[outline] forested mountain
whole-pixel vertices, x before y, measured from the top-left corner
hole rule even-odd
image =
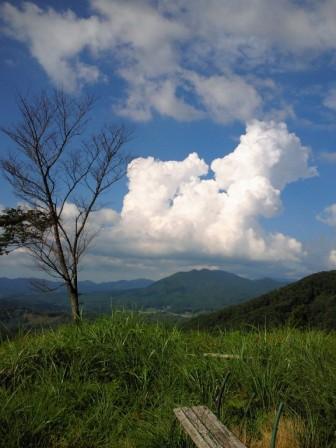
[[[97,312],[109,312],[111,307],[139,309],[147,309],[168,310],[174,312],[194,312],[215,310],[234,303],[239,303],[279,287],[285,283],[271,279],[250,280],[225,271],[204,269],[176,273],[153,283],[145,279],[98,284],[91,282],[82,282],[80,287],[81,295],[81,306],[84,311]],[[53,293],[35,292],[32,286],[35,282],[30,279],[0,279],[0,308],[2,299],[6,299],[10,297],[13,302],[17,301],[26,305],[34,306],[35,310],[49,305],[64,311],[68,307],[66,295],[59,289]],[[46,284],[51,288],[57,286],[53,281]]]
[[[202,270],[194,270],[187,272],[179,272],[158,281],[147,287],[140,290],[126,291],[119,295],[111,297],[114,306],[121,305],[126,307],[148,309],[146,308],[163,309],[168,309],[175,312],[194,312],[206,310],[214,310],[235,303],[239,303],[284,285],[284,282],[271,279],[250,280],[225,271],[204,269]]]
[[[324,272],[316,273],[286,286],[239,305],[229,307],[210,314],[206,314],[190,320],[186,325],[189,328],[197,328],[202,329],[256,327],[274,327],[288,324],[301,328],[311,328],[336,329],[336,270]]]

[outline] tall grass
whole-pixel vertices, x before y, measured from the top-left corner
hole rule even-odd
[[[187,333],[153,324],[144,323],[139,316],[116,311],[111,317],[77,327],[69,325],[37,335],[28,335],[0,345],[0,443],[2,447],[68,447],[164,448],[190,446],[173,418],[173,408],[180,405],[204,404],[215,410],[215,398],[225,375],[231,372],[225,384],[221,409],[221,419],[230,428],[235,430],[249,447],[264,447],[269,439],[276,410],[281,401],[285,402],[285,412],[279,431],[281,447],[296,448],[336,447],[336,335],[313,331],[302,332],[290,329],[250,333],[230,332],[213,335],[199,332]],[[202,356],[205,351],[239,355],[235,360]]]

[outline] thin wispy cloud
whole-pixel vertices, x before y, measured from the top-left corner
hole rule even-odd
[[[336,88],[332,88],[334,89],[330,89],[324,99],[323,104],[328,108],[336,111]]]
[[[319,158],[323,161],[328,162],[332,164],[336,163],[336,152],[332,152],[322,151],[319,154]]]

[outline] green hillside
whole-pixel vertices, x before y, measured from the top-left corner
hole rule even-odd
[[[135,285],[142,281],[142,287],[116,291],[115,288],[108,290],[108,283],[100,284],[100,289],[94,290],[97,285],[91,282],[90,287],[86,285],[81,291],[80,304],[85,316],[94,313],[110,313],[112,308],[126,308],[142,310],[151,310],[168,311],[172,313],[178,313],[208,311],[216,310],[228,305],[242,302],[279,287],[283,286],[284,282],[266,278],[265,279],[251,280],[223,271],[215,271],[203,269],[177,273],[145,286],[147,280],[136,280],[127,284]],[[2,279],[5,286],[0,295],[0,315],[7,312],[7,305],[10,301],[17,309],[28,310],[37,313],[46,313],[50,312],[63,313],[69,312],[69,305],[67,296],[65,292],[39,293],[33,293],[27,286],[30,280],[18,279],[17,290],[14,280]],[[31,294],[21,294],[22,286]],[[119,284],[124,282],[113,282]]]
[[[239,303],[269,291],[273,289],[281,287],[285,283],[271,279],[250,280],[224,271],[202,269],[176,273],[168,277],[158,281],[145,288],[128,291],[123,292],[119,294],[110,295],[109,305],[119,306],[142,309],[150,308],[157,309],[168,309],[177,313],[189,311],[194,312],[209,310],[214,310],[235,303]],[[82,301],[87,303],[89,307],[92,302],[84,296]],[[101,298],[97,303],[102,303],[102,295]]]
[[[20,300],[2,299],[0,302],[0,340],[14,337],[16,335],[30,331],[34,332],[56,327],[62,324],[70,322],[71,318],[70,314],[59,311],[57,306],[48,305],[33,307],[35,306],[27,306],[24,300]]]
[[[211,329],[218,328],[237,328],[253,326],[270,327],[287,324],[301,328],[318,328],[332,330],[336,329],[336,271],[329,271],[313,274],[294,283],[276,290],[237,306],[232,306],[217,312],[200,316],[189,321],[186,325],[189,328]]]
[[[285,329],[268,332],[245,333],[229,332],[217,336],[198,332],[183,332],[145,323],[135,315],[116,312],[110,317],[90,324],[85,322],[79,326],[69,325],[34,336],[30,335],[0,345],[0,446],[4,448],[74,448],[169,448],[186,447],[185,437],[174,422],[173,408],[180,405],[204,404],[215,410],[214,398],[226,374],[230,375],[225,384],[221,418],[250,448],[268,446],[270,433],[276,409],[280,401],[286,402],[285,414],[281,422],[279,437],[287,448],[316,447],[331,448],[335,446],[336,354],[336,335],[315,331],[304,332]],[[205,351],[239,355],[230,360],[204,356]]]

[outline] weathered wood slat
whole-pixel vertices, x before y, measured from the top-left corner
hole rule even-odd
[[[217,418],[207,407],[203,406],[194,407],[195,414],[201,419],[204,425],[213,436],[221,448],[246,448],[246,446],[224,425],[220,422]]]
[[[203,353],[203,356],[206,357],[212,357],[226,359],[241,359],[240,355],[233,354],[229,354],[213,353]]]
[[[201,436],[206,445],[204,446],[211,448],[218,448],[218,445],[212,434],[208,430],[208,429],[204,424],[201,418],[196,414],[195,413],[195,409],[193,408],[185,408],[185,414]]]
[[[198,448],[210,448],[209,444],[204,439],[202,435],[194,424],[189,418],[188,413],[187,415],[186,411],[188,408],[177,408],[179,409],[174,409],[174,412],[177,418],[180,422],[182,425],[184,429],[191,438]]]
[[[190,408],[185,407],[174,409],[175,415],[198,448],[246,448],[216,417],[206,406],[195,406]]]

